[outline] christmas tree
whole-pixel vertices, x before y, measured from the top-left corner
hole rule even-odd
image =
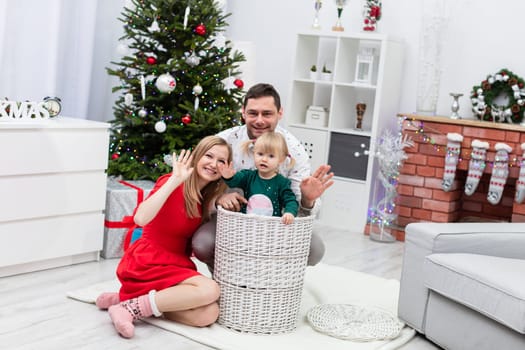
[[[130,7],[124,7],[120,20],[124,23],[125,33],[117,50],[122,54],[121,62],[111,62],[113,67],[107,69],[108,73],[119,78],[120,84],[112,89],[120,94],[114,107],[114,120],[110,120],[111,128],[108,174],[122,177],[129,180],[144,179],[154,180],[171,170],[169,158],[173,151],[192,148],[205,136],[239,124],[243,82],[240,78],[239,64],[245,60],[242,53],[232,50],[230,41],[226,39],[223,33],[227,24],[225,20],[228,16],[220,9],[220,4],[211,0],[132,0]]]

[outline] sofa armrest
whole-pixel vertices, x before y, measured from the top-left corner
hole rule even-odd
[[[525,259],[525,223],[413,223],[406,226],[405,248],[401,278],[398,311],[399,317],[408,324],[420,332],[424,333],[424,324],[427,300],[429,291],[424,285],[423,264],[426,256],[435,253],[465,253],[480,254],[512,258]]]
[[[434,253],[466,253],[488,255],[508,258],[525,259],[525,223],[413,223],[406,226],[407,240],[413,242],[416,246]]]

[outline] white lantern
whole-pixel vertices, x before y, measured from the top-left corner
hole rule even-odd
[[[362,46],[359,50],[356,60],[356,65],[354,82],[363,84],[372,85],[374,81],[373,77],[377,74],[376,70],[378,64],[376,54],[376,48],[368,46]]]

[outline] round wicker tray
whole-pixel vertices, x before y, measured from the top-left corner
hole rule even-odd
[[[397,317],[385,311],[369,307],[346,304],[322,304],[314,307],[308,311],[307,316],[308,321],[315,330],[340,339],[365,342],[368,341],[383,340],[396,338],[400,333],[404,325]]]

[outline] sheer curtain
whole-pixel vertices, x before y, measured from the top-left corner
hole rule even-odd
[[[40,101],[47,96],[56,96],[62,100],[62,116],[101,121],[113,120],[113,103],[118,96],[112,93],[111,89],[119,83],[118,79],[107,74],[106,68],[110,66],[112,61],[121,61],[117,48],[119,43],[118,39],[123,35],[123,24],[119,19],[124,6],[132,6],[130,0],[0,0],[0,99],[6,98],[12,101]],[[235,48],[244,52],[249,61],[241,65],[242,77],[247,87],[255,82],[255,45],[251,42],[233,40]],[[223,10],[228,11],[228,0],[216,0]]]
[[[105,121],[112,119],[112,106],[114,99],[110,89],[116,82],[111,80],[106,73],[105,69],[114,58],[118,39],[122,32],[122,23],[117,20],[126,1],[122,0],[0,0],[0,98],[17,101],[39,101],[48,96],[56,96],[62,99],[62,116]]]

